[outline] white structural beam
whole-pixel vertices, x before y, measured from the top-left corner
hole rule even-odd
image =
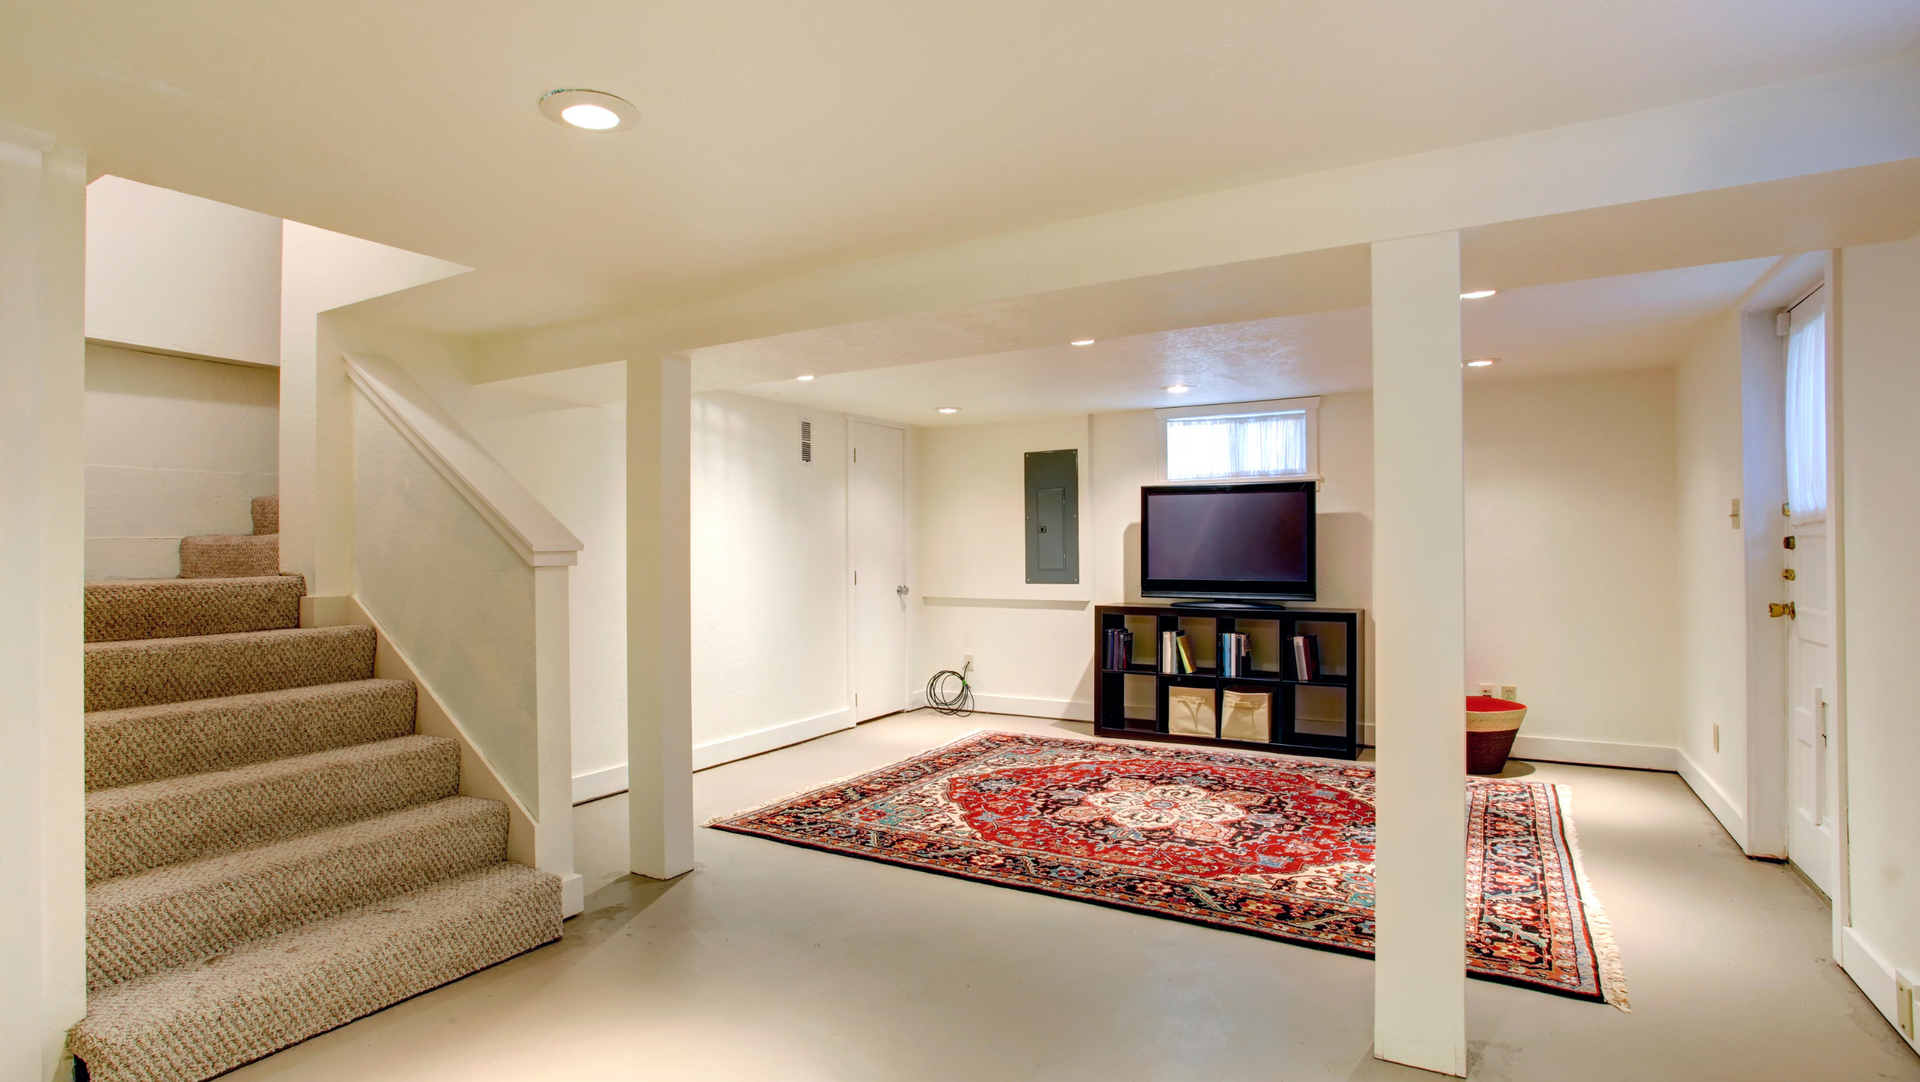
[[[0,569],[0,817],[0,1082],[44,1082],[65,1071],[64,1034],[85,1012],[85,922],[83,710],[83,480],[85,155],[39,135],[0,124]]]
[[[1560,214],[1869,166],[1920,157],[1920,57],[1905,56],[1880,64],[1557,128],[1173,199],[715,291],[675,303],[491,335],[482,341],[478,378],[488,381],[916,313],[948,311],[1013,297]]]
[[[1374,601],[1377,717],[1375,1057],[1452,1075],[1466,1076],[1464,1020],[1465,970],[1464,500],[1459,235],[1449,232],[1374,244],[1372,252],[1373,409],[1375,472]]]
[[[631,871],[660,880],[677,876],[693,867],[691,688],[690,501],[691,365],[682,357],[628,359],[627,517],[629,810]]]

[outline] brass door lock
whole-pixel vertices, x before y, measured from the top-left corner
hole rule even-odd
[[[1794,602],[1768,604],[1768,615],[1772,618],[1786,617],[1790,619],[1797,619]]]

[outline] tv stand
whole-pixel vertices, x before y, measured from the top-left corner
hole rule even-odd
[[[1228,602],[1203,602],[1167,605],[1108,605],[1095,607],[1095,659],[1100,668],[1095,684],[1094,729],[1095,736],[1174,742],[1352,760],[1358,758],[1362,694],[1364,689],[1363,611],[1295,608]],[[1267,732],[1264,741],[1223,738],[1221,708],[1229,693],[1267,697]],[[1211,695],[1215,710],[1207,733],[1191,732],[1195,721],[1189,710],[1176,727],[1168,696],[1175,689],[1192,689]],[[1159,633],[1185,630],[1195,671],[1187,673],[1159,671]],[[1248,635],[1253,647],[1244,671],[1236,676],[1221,675],[1217,636],[1228,631]],[[1134,632],[1134,652],[1126,669],[1107,669],[1106,631],[1121,628]],[[1317,668],[1305,674],[1297,670],[1290,642],[1293,635],[1313,635],[1318,646]]]

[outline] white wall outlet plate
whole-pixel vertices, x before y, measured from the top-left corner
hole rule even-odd
[[[1516,685],[1501,685],[1499,697],[1509,701],[1518,701],[1517,689]]]
[[[1495,684],[1488,682],[1482,682],[1479,686],[1479,694],[1484,697],[1496,697],[1497,687]]]

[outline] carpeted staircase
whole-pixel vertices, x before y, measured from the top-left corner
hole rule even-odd
[[[117,1082],[197,1082],[561,936],[561,879],[505,859],[508,814],[499,802],[458,796],[458,743],[414,733],[415,689],[411,682],[373,678],[374,632],[366,627],[299,628],[303,579],[278,574],[276,498],[254,500],[254,535],[183,539],[181,579],[89,582],[86,591],[86,688],[88,1011],[69,1042],[93,1079]]]

